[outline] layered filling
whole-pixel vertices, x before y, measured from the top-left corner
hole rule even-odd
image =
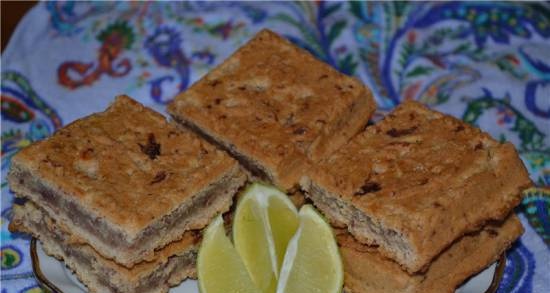
[[[29,172],[21,171],[16,174],[19,187],[23,189],[21,195],[30,197],[33,201],[40,202],[51,215],[61,215],[60,218],[66,219],[68,225],[79,228],[92,240],[98,240],[101,244],[96,241],[91,241],[98,250],[103,251],[107,257],[115,257],[107,254],[114,249],[116,254],[120,253],[132,256],[137,256],[165,245],[172,239],[162,242],[168,235],[183,234],[185,230],[203,228],[194,226],[204,226],[218,212],[227,210],[232,202],[232,198],[239,187],[243,185],[246,179],[241,172],[237,171],[236,174],[228,174],[215,184],[210,186],[170,214],[155,222],[142,231],[136,239],[130,242],[123,232],[110,225],[102,218],[94,216],[59,192],[41,182]],[[198,220],[202,223],[195,224]]]
[[[403,234],[397,231],[387,227],[376,221],[356,208],[342,200],[340,200],[338,196],[329,194],[320,187],[312,182],[310,182],[307,195],[322,212],[330,217],[339,226],[347,226],[349,231],[354,235],[368,235],[372,237],[359,239],[360,241],[370,245],[379,245],[381,250],[385,251],[397,260],[408,260],[415,259],[411,245]]]
[[[345,284],[346,292],[420,292],[424,293],[433,292],[439,293],[444,292],[454,292],[455,288],[470,276],[482,270],[496,260],[522,232],[521,224],[516,216],[512,214],[502,222],[488,223],[481,231],[463,236],[433,260],[425,273],[410,275],[396,263],[383,257],[377,253],[377,249],[358,243],[351,235],[337,230],[337,237],[344,265],[346,283]]]
[[[169,287],[177,284],[189,276],[194,270],[198,246],[194,242],[180,251],[174,251],[174,255],[168,257],[138,264],[133,269],[128,269],[102,257],[90,246],[83,244],[75,244],[71,242],[72,235],[59,228],[55,221],[47,216],[31,202],[27,201],[23,206],[15,209],[14,219],[21,227],[40,239],[46,252],[58,258],[62,258],[70,269],[74,271],[82,282],[94,289],[103,288],[115,293],[138,292],[160,292],[167,291]]]

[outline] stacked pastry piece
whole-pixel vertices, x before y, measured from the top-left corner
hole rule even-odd
[[[511,143],[499,143],[478,129],[470,126],[457,119],[431,110],[416,102],[404,102],[380,122],[356,136],[345,146],[308,171],[300,182],[307,195],[335,226],[344,227],[355,237],[340,237],[345,267],[346,287],[353,292],[452,292],[457,285],[498,258],[523,231],[520,222],[511,210],[520,203],[522,190],[532,185],[527,172]],[[384,273],[392,282],[381,282],[376,273],[366,274],[374,267],[382,264]],[[349,244],[360,241],[363,245]],[[373,250],[369,245],[378,247]]]
[[[431,110],[415,102],[405,102],[382,121],[363,130],[375,107],[369,90],[354,80],[340,75],[269,31],[263,31],[220,66],[175,99],[168,109],[175,119],[231,153],[253,174],[265,179],[290,192],[301,188],[317,207],[337,229],[345,267],[345,287],[352,292],[452,292],[458,285],[496,260],[522,233],[522,226],[511,210],[521,201],[521,191],[532,183],[512,144],[496,142],[483,132],[456,119]]]
[[[48,139],[24,150],[13,159],[9,185],[26,203],[15,207],[12,229],[31,233],[42,241],[47,252],[64,260],[93,292],[165,292],[169,286],[192,274],[198,235],[190,230],[203,228],[215,214],[227,210],[235,192],[245,181],[239,162],[251,177],[268,181],[289,192],[303,191],[334,225],[344,261],[346,290],[353,292],[450,292],[468,277],[489,265],[522,233],[522,226],[510,210],[521,200],[521,190],[531,183],[512,145],[498,143],[479,130],[413,102],[405,103],[376,125],[364,128],[376,107],[370,91],[357,80],[343,75],[270,31],[264,30],[224,62],[176,98],[167,110],[183,128],[179,129],[158,115],[125,97],[119,97],[107,111],[75,122]]]
[[[28,232],[40,240],[47,253],[63,260],[93,292],[166,292],[171,285],[177,284],[194,272],[196,249],[200,234],[193,230],[204,228],[216,214],[228,210],[237,189],[245,183],[246,177],[235,160],[195,135],[167,122],[163,116],[124,96],[119,96],[105,112],[92,115],[73,122],[50,137],[23,150],[14,157],[8,179],[11,188],[24,203],[14,205],[13,219],[10,226],[11,230]]]

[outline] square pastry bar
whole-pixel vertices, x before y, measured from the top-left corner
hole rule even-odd
[[[480,229],[487,221],[503,219],[521,200],[521,192],[532,184],[526,170],[511,143],[499,143],[483,132],[457,119],[431,110],[416,102],[404,102],[378,124],[369,127],[324,161],[312,167],[302,179],[301,184],[315,204],[334,224],[341,227],[345,226],[360,242],[379,246],[379,251],[384,255],[395,260],[411,273],[421,271],[426,268],[431,260],[456,239],[468,232]]]
[[[13,158],[8,178],[11,189],[20,197],[27,198],[41,207],[51,218],[87,243],[103,256],[125,266],[130,267],[153,256],[155,250],[180,239],[186,230],[204,228],[215,215],[228,209],[237,190],[247,179],[235,160],[189,131],[179,129],[175,124],[168,123],[163,116],[125,96],[119,96],[107,110],[78,120],[57,131],[53,136],[23,149]]]
[[[371,93],[360,81],[342,74],[269,30],[262,30],[234,54],[176,98],[168,107],[168,111],[174,118],[227,150],[255,175],[288,190],[298,185],[301,172],[309,159],[314,161],[336,150],[366,125],[376,106]]]
[[[163,248],[155,252],[148,261],[143,261],[130,268],[125,267],[105,258],[99,254],[90,245],[83,243],[79,237],[63,229],[63,225],[57,223],[31,201],[27,201],[24,205],[15,204],[13,210],[13,220],[10,224],[10,230],[20,232],[28,233],[39,239],[45,252],[64,262],[70,270],[74,272],[78,278],[88,289],[92,293],[166,293],[171,286],[177,285],[185,279],[196,275],[195,269],[196,257],[201,234],[195,230],[185,232],[179,240],[172,242]],[[37,277],[40,279],[40,270]]]

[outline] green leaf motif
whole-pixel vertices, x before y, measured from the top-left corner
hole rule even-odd
[[[482,114],[485,111],[492,108],[500,107],[504,107],[513,112],[516,117],[515,122],[511,130],[512,131],[518,133],[519,138],[521,141],[520,152],[542,150],[544,147],[543,139],[544,141],[545,134],[539,130],[533,122],[529,120],[520,112],[504,99],[496,99],[489,95],[487,95],[470,101],[463,116],[463,120],[468,123],[475,125],[478,119]]]
[[[135,39],[135,35],[133,31],[131,25],[130,27],[126,21],[116,21],[108,26],[97,35],[96,39],[101,42],[105,42],[114,35],[116,35],[120,38],[122,38],[122,42],[121,44],[123,48],[130,49]]]
[[[363,15],[361,11],[362,9],[361,5],[363,4],[359,1],[350,1],[349,4],[350,6],[350,10],[353,15],[358,18],[361,19],[363,18]]]
[[[455,54],[457,54],[469,51],[470,49],[470,43],[463,43],[458,46],[453,50]]]
[[[358,67],[358,62],[355,61],[352,54],[348,54],[343,58],[338,60],[338,67],[344,74],[353,75],[355,72],[357,65]]]
[[[399,65],[402,67],[400,68],[405,68],[409,60],[415,51],[415,49],[414,44],[406,43],[402,46],[402,47],[398,61]]]
[[[322,17],[326,17],[338,10],[341,7],[342,3],[338,3],[330,6],[323,11],[322,16]]]
[[[437,103],[437,104],[441,104],[447,102],[450,98],[450,93],[438,92],[436,97]]]
[[[7,267],[12,267],[15,262],[16,262],[16,258],[11,254],[8,254],[6,253],[3,258],[4,266]]]
[[[406,1],[395,1],[393,3],[395,14],[398,17],[400,17],[404,15],[407,7],[410,4]]]
[[[550,190],[543,188],[529,188],[523,192],[523,198],[521,207],[530,224],[541,237],[546,244],[550,246],[550,229],[548,229],[548,219],[550,215]]]
[[[519,137],[522,142],[522,149],[532,150],[541,149],[543,146],[543,140],[545,136],[535,125],[534,123],[526,119],[523,115],[517,117],[515,124],[511,130],[519,133]]]
[[[275,21],[280,21],[284,22],[293,26],[300,31],[302,38],[309,46],[318,56],[323,56],[323,51],[319,44],[319,43],[315,36],[315,32],[311,31],[309,27],[303,24],[289,15],[282,13],[280,13],[270,18]]]
[[[329,32],[328,35],[328,43],[331,44],[332,44],[335,39],[339,36],[345,27],[347,23],[345,20],[339,20],[331,27]]]
[[[531,168],[535,169],[539,169],[544,167],[547,163],[550,163],[550,149],[547,150],[526,152],[522,154],[527,160],[529,163]],[[546,183],[541,182],[541,185],[544,185]],[[539,178],[540,181],[543,178]]]
[[[435,69],[432,67],[419,65],[415,67],[406,74],[406,77],[415,77],[428,74],[432,72]]]

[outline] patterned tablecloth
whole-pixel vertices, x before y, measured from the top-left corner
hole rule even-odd
[[[212,2],[178,3],[42,2],[30,11],[19,24],[1,59],[2,170],[1,219],[1,293],[40,292],[31,272],[28,237],[7,231],[13,197],[8,190],[5,177],[11,157],[20,149],[51,134],[55,130],[79,117],[104,109],[115,95],[125,93],[160,111],[170,99],[227,57],[261,28],[271,28],[341,71],[359,77],[371,87],[379,104],[378,118],[404,99],[414,99],[480,127],[497,139],[515,144],[537,187],[527,190],[523,202],[516,210],[527,231],[507,254],[508,262],[499,292],[550,292],[550,5],[546,3],[477,3],[473,2],[417,3],[360,3],[312,2],[306,3]]]

